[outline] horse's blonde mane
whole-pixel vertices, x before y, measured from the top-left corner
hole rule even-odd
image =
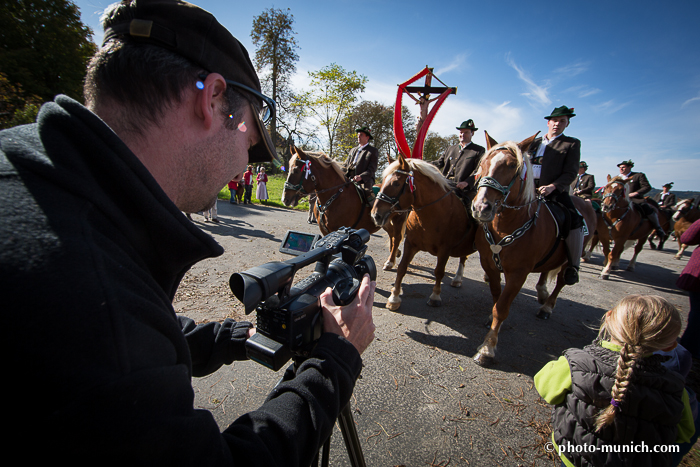
[[[345,179],[345,173],[339,163],[332,159],[326,154],[320,151],[316,152],[310,152],[304,151],[304,154],[318,162],[323,168],[332,168],[341,178]],[[294,155],[297,157],[297,154]]]
[[[483,171],[481,164],[485,161],[489,160],[495,152],[506,149],[510,154],[516,158],[517,164],[517,174],[522,174],[524,166],[526,172],[520,200],[525,203],[529,203],[535,200],[536,196],[532,167],[529,158],[523,156],[523,154],[516,142],[512,141],[507,141],[495,145],[483,156],[477,174],[477,179],[486,175]]]
[[[421,173],[433,182],[446,191],[450,190],[451,188],[448,181],[434,165],[421,159],[409,158],[405,160],[409,165],[412,171]],[[382,174],[382,181],[389,175],[398,170],[400,164],[399,161],[394,161],[385,168]]]

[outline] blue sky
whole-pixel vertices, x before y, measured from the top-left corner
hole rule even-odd
[[[700,190],[700,26],[700,2],[696,0],[671,1],[664,4],[644,0],[536,1],[493,0],[428,2],[424,1],[305,0],[240,2],[219,0],[201,0],[192,2],[210,11],[242,42],[252,56],[256,52],[249,37],[254,17],[269,7],[289,9],[294,16],[300,55],[294,85],[299,89],[308,85],[308,74],[334,62],[369,78],[362,98],[394,105],[398,84],[404,82],[427,65],[433,68],[438,78],[459,91],[445,101],[429,129],[445,136],[456,133],[455,127],[468,118],[474,119],[479,130],[473,140],[485,147],[484,129],[499,142],[507,140],[519,141],[539,131],[546,132],[546,115],[560,105],[574,106],[576,115],[564,133],[582,140],[582,156],[600,186],[608,174],[617,174],[617,163],[632,158],[635,170],[644,171],[655,189],[672,180],[675,190]],[[77,0],[83,21],[94,29],[96,42],[101,43],[100,12],[111,2],[107,0]],[[403,100],[415,116],[419,110],[407,96]]]

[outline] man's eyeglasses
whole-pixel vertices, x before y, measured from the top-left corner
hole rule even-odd
[[[276,105],[275,101],[254,89],[241,83],[226,79],[225,82],[229,85],[242,89],[261,99],[263,103],[261,108],[258,113],[261,121],[266,125],[271,121],[276,112]],[[199,75],[200,79],[205,79],[207,75]]]

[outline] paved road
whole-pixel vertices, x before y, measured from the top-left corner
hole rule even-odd
[[[543,322],[535,317],[538,307],[534,286],[538,275],[531,276],[514,303],[500,334],[497,365],[482,369],[471,360],[486,333],[492,302],[476,253],[468,259],[463,286],[459,290],[448,286],[458,261],[451,258],[443,286],[443,307],[433,309],[425,304],[432,288],[434,258],[427,254],[418,254],[404,281],[403,305],[397,313],[384,308],[396,273],[379,270],[374,312],[377,338],[364,354],[364,371],[354,391],[352,410],[367,466],[471,465],[476,466],[555,465],[543,448],[549,434],[550,406],[541,401],[533,385],[533,375],[547,362],[558,357],[565,348],[586,346],[595,336],[602,314],[627,293],[650,293],[663,295],[687,315],[688,296],[675,288],[675,281],[690,255],[690,250],[680,262],[672,258],[675,250],[668,248],[661,252],[645,249],[639,258],[636,272],[616,271],[607,282],[597,278],[602,268],[602,253],[596,252],[591,263],[582,264],[581,283],[563,290],[551,319]],[[175,309],[199,321],[218,320],[228,316],[243,320],[242,307],[228,290],[229,275],[268,261],[279,261],[290,258],[277,251],[288,228],[316,233],[315,227],[306,224],[306,213],[256,205],[242,206],[219,202],[220,224],[204,223],[201,216],[193,215],[194,221],[227,248],[224,256],[198,264],[188,273],[176,297]],[[222,428],[244,413],[258,406],[281,375],[252,362],[237,362],[207,377],[193,380],[197,406],[211,411]],[[380,268],[387,255],[387,236],[380,230],[369,241],[369,251]],[[331,465],[350,466],[339,429],[332,436]],[[632,253],[623,253],[622,268],[626,267]]]

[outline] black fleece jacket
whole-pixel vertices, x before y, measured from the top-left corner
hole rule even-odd
[[[177,318],[171,303],[182,277],[195,262],[224,253],[216,241],[192,224],[169,199],[144,166],[108,126],[80,104],[62,95],[42,107],[36,124],[21,126],[0,132],[0,301],[8,332],[4,340],[9,363],[6,385],[11,397],[6,444],[33,464],[65,462],[76,465],[243,465],[248,466],[309,465],[330,432],[341,408],[348,402],[361,367],[360,355],[346,339],[324,333],[312,357],[298,369],[296,377],[277,386],[264,404],[221,431],[209,411],[194,409],[191,377],[209,374],[224,364],[245,358],[243,344],[247,324],[228,321],[197,326],[186,318]]]

